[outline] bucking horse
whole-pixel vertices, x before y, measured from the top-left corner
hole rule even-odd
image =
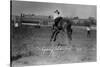
[[[55,24],[54,22],[52,29],[53,31],[51,36],[50,41],[56,41],[56,39],[57,35],[61,32],[65,32],[70,42],[72,39],[72,30],[71,26],[72,28],[72,23],[71,19],[68,18],[58,17],[54,20]]]

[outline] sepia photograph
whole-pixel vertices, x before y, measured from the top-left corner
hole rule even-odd
[[[24,1],[10,0],[10,63],[11,67],[28,66],[44,65],[63,64],[79,63],[92,62],[96,62],[97,60],[97,18],[97,6],[95,5],[86,5],[76,4],[58,3],[43,2],[29,1]]]

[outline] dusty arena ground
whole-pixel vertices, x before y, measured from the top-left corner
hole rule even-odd
[[[72,27],[73,29],[72,40],[70,44],[62,45],[57,47],[57,44],[60,43],[67,43],[67,42],[66,39],[67,41],[66,34],[64,33],[60,33],[57,37],[57,41],[55,42],[50,42],[50,37],[52,33],[51,28],[47,27],[36,28],[32,26],[22,26],[21,28],[17,28],[12,30],[11,47],[11,51],[12,49],[11,55],[12,53],[11,58],[14,57],[12,62],[12,66],[14,67],[18,67],[32,65],[42,65],[47,64],[45,65],[50,64],[63,64],[70,63],[87,62],[95,62],[96,60],[96,31],[94,28],[91,32],[91,37],[88,38],[87,35],[87,30],[86,32],[85,27],[78,26],[74,26]],[[20,56],[20,58],[16,59],[16,58],[19,54]],[[66,42],[64,42],[65,40]],[[53,44],[53,48],[52,46]]]

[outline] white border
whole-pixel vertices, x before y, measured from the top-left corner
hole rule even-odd
[[[0,0],[0,8],[1,6],[0,11],[0,47],[1,45],[0,50],[0,67],[5,67],[9,66],[9,61],[10,57],[9,59],[10,52],[9,54],[10,50],[10,13],[9,15],[10,11],[10,4],[9,0]],[[26,1],[33,1],[42,2],[46,2],[61,3],[76,4],[80,4],[93,5],[97,5],[98,6],[97,9],[98,10],[97,13],[98,11],[97,16],[97,23],[98,21],[97,26],[97,31],[98,29],[97,34],[98,34],[97,37],[97,41],[98,47],[97,45],[98,52],[97,50],[98,54],[98,62],[85,63],[81,63],[67,64],[63,64],[49,65],[43,65],[39,67],[52,67],[50,66],[55,67],[66,67],[64,66],[71,67],[89,67],[87,66],[95,67],[99,67],[100,63],[100,47],[99,43],[100,45],[99,39],[100,41],[100,29],[99,31],[100,27],[100,22],[99,24],[100,20],[100,6],[99,2],[100,4],[99,0],[23,0]],[[28,67],[32,67],[34,66],[30,66]],[[39,66],[35,66],[33,67],[37,67]]]
[[[92,5],[96,5],[98,1],[96,0],[90,0],[92,1],[88,0],[16,0],[19,1],[32,1],[41,2],[45,2],[58,3],[63,3],[76,4],[81,4]],[[14,1],[15,0],[13,0],[13,1]]]

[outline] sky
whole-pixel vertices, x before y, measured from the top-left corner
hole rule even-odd
[[[97,10],[96,12],[96,6],[94,5],[80,5],[76,4],[78,5],[74,4],[68,4],[54,3],[49,3],[43,2],[45,3],[41,2],[35,2],[31,1],[33,2],[23,1],[12,1],[12,14],[15,15],[20,15],[22,13],[29,14],[44,15],[48,16],[49,15],[54,15],[54,11],[57,9],[60,11],[61,15],[62,16],[67,17],[65,16],[70,17],[78,16],[80,18],[84,18],[93,17],[97,18],[96,15]]]

